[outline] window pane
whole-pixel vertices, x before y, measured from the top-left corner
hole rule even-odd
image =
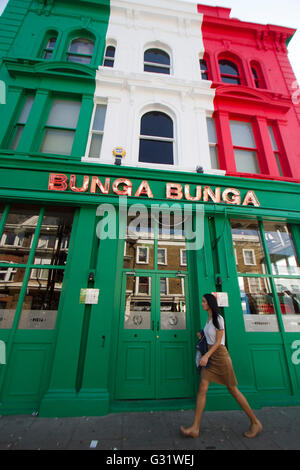
[[[34,100],[34,96],[28,96],[26,99],[26,101],[20,116],[18,122],[19,123],[24,124],[26,123]]]
[[[209,143],[217,143],[217,136],[216,131],[215,122],[213,118],[207,118],[206,120],[207,124],[208,134]]]
[[[258,74],[255,68],[253,66],[252,68],[251,71],[252,69],[252,73],[253,75],[255,80],[258,80]]]
[[[0,260],[2,261],[12,262],[18,264],[23,264],[27,263],[28,258],[40,211],[39,208],[26,209],[25,207],[16,207],[12,206],[8,215],[0,243]]]
[[[104,66],[109,67],[113,67],[114,65],[114,60],[105,59],[104,62]]]
[[[160,318],[162,330],[186,330],[186,306],[185,295],[183,285],[184,280],[180,278],[162,278],[160,293],[160,310],[161,316]]]
[[[56,42],[56,38],[54,37],[50,39],[49,39],[47,44],[46,49],[54,49],[55,47]]]
[[[115,56],[115,47],[113,46],[108,46],[106,49],[105,55],[106,57],[110,57],[114,58]]]
[[[99,158],[100,156],[101,149],[103,137],[101,134],[93,134],[91,140],[89,154],[89,158]]]
[[[55,327],[57,314],[62,287],[64,272],[64,270],[59,270],[45,269],[44,276],[36,279],[31,275],[28,282],[26,293],[24,300],[20,319],[18,327],[20,329],[54,329]]]
[[[238,78],[222,76],[222,81],[223,83],[234,84],[240,85],[241,83],[240,79]]]
[[[238,68],[234,63],[227,60],[220,60],[219,62],[221,74],[223,74],[234,75],[239,76],[239,72]]]
[[[231,221],[231,229],[234,249],[236,250],[237,270],[240,273],[251,273],[264,274],[267,272],[265,256],[262,243],[258,221],[251,220],[235,219]]]
[[[77,63],[82,64],[90,64],[91,62],[91,57],[89,56],[84,56],[68,54],[68,58],[67,59],[68,61]]]
[[[274,306],[273,297],[268,279],[264,278],[258,278],[240,277],[238,279],[239,283],[242,307],[246,331],[251,332],[278,332],[279,328]]]
[[[260,171],[257,159],[257,155],[256,152],[252,151],[239,150],[235,150],[234,152],[235,156],[236,166],[238,172],[244,172],[249,173],[260,174]]]
[[[15,150],[16,150],[20,140],[22,134],[24,129],[24,125],[17,125],[15,129],[14,136],[11,144],[10,149]]]
[[[168,68],[156,66],[151,65],[147,64],[145,64],[144,67],[144,71],[148,72],[157,73],[166,74],[170,74],[170,69]]]
[[[270,256],[273,274],[290,275],[300,275],[300,268],[291,233],[288,226],[285,224],[273,222],[264,222],[265,237],[266,239],[268,249]]]
[[[216,146],[210,146],[210,152],[211,168],[214,169],[219,169],[219,162],[218,155],[218,151]]]
[[[273,148],[274,151],[278,151],[278,149],[276,141],[273,130],[272,126],[268,126],[270,136]]]
[[[254,149],[256,146],[251,123],[235,121],[231,120],[230,123],[233,145],[243,147],[250,148]]]
[[[0,270],[0,329],[9,329],[12,327],[20,292],[25,273],[25,268],[7,268],[1,267]]]
[[[102,131],[104,130],[104,126],[106,113],[106,109],[107,109],[106,105],[97,105],[93,124],[93,130],[97,130]]]
[[[200,67],[201,71],[207,71],[208,69],[207,65],[207,61],[203,59],[201,59],[200,62]]]
[[[141,135],[146,136],[153,136],[160,137],[173,138],[173,121],[169,116],[164,113],[159,112],[155,111],[152,111],[147,113],[142,117],[141,122]]]
[[[55,208],[47,207],[43,219],[34,261],[34,264],[47,264],[65,266],[68,252],[74,214],[73,209],[65,207],[61,208]],[[42,263],[42,259],[47,259],[51,262]]]
[[[90,40],[82,38],[78,39],[72,40],[69,50],[71,52],[79,54],[92,55],[93,53],[94,47],[94,43]]]
[[[79,114],[81,106],[81,102],[79,101],[66,100],[58,99],[54,99],[50,113],[48,118],[47,125],[51,126],[60,127],[64,127],[68,128],[75,129],[77,125]]]
[[[185,224],[188,222],[186,218],[180,210],[175,212],[164,210],[159,214],[158,221],[158,248],[165,251],[167,264],[158,264],[158,269],[160,270],[187,271],[187,266],[182,265],[182,251],[186,250]]]
[[[283,176],[283,173],[280,162],[279,155],[276,151],[274,154],[276,161],[278,169],[280,176]]]
[[[75,132],[75,131],[62,130],[52,129],[47,129],[45,135],[43,143],[42,142],[41,152],[46,153],[68,155],[70,155],[72,148]]]
[[[284,327],[286,332],[300,332],[300,279],[290,279],[282,278],[284,279],[274,278],[275,283],[280,305]]]
[[[150,329],[151,325],[151,291],[150,287],[151,279],[147,277],[142,278],[128,275],[126,285],[126,294],[124,318],[124,329]],[[139,295],[140,289],[145,291],[144,295]]]
[[[140,139],[139,160],[141,162],[145,162],[157,164],[168,164],[173,165],[173,142],[166,142],[151,140]]]
[[[124,263],[123,265],[125,269],[136,269],[140,268],[137,261],[141,261],[141,256],[143,249],[147,257],[143,260],[148,262],[143,265],[143,269],[153,269],[154,265],[154,217],[146,213],[144,214],[137,212],[136,216],[128,216],[127,220],[126,239],[126,248],[124,254]]]
[[[144,61],[146,62],[150,62],[159,64],[170,65],[170,59],[169,55],[165,52],[161,50],[157,49],[150,49],[144,52]]]

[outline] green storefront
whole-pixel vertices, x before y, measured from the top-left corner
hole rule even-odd
[[[6,363],[0,365],[0,389],[1,413],[28,413],[37,411],[44,416],[98,415],[121,410],[174,409],[193,407],[199,381],[194,362],[196,334],[207,318],[200,307],[202,295],[207,292],[218,292],[226,325],[227,341],[240,387],[254,407],[300,404],[300,232],[299,184],[153,170],[56,162],[50,166],[45,159],[14,163],[4,156],[1,161],[0,185],[1,191],[0,259],[1,285],[0,345],[5,348]],[[175,205],[178,211],[186,209],[193,219],[193,229],[201,234],[200,245],[191,245],[172,211],[168,224],[161,216]],[[235,402],[224,387],[212,385],[208,395],[207,407],[212,410],[235,408]],[[130,224],[136,215],[140,217],[135,234],[131,233]]]

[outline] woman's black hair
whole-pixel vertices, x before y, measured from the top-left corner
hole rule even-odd
[[[211,294],[205,294],[204,293],[203,298],[204,296],[208,304],[212,311],[212,320],[215,327],[215,328],[220,329],[219,323],[218,320],[218,315],[221,315],[218,307],[217,300],[215,296]]]

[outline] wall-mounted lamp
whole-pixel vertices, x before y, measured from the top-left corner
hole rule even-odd
[[[196,172],[202,174],[204,173],[204,171],[203,167],[199,166],[196,167]]]
[[[124,148],[122,147],[115,147],[112,152],[115,157],[115,165],[121,165],[122,161],[122,158],[124,158],[126,154],[126,152]]]

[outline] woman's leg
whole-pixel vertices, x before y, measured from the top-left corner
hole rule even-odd
[[[262,429],[262,425],[255,415],[250,406],[244,395],[240,392],[236,386],[234,387],[228,387],[228,389],[231,394],[236,400],[237,402],[249,418],[251,423],[250,427],[248,431],[244,433],[245,437],[252,438],[256,437]]]
[[[200,383],[198,392],[197,396],[195,413],[193,425],[189,428],[185,428],[182,426],[180,428],[183,434],[189,437],[193,437],[195,438],[199,436],[199,432],[200,424],[205,406],[206,400],[206,394],[209,387],[209,380],[202,379]]]

